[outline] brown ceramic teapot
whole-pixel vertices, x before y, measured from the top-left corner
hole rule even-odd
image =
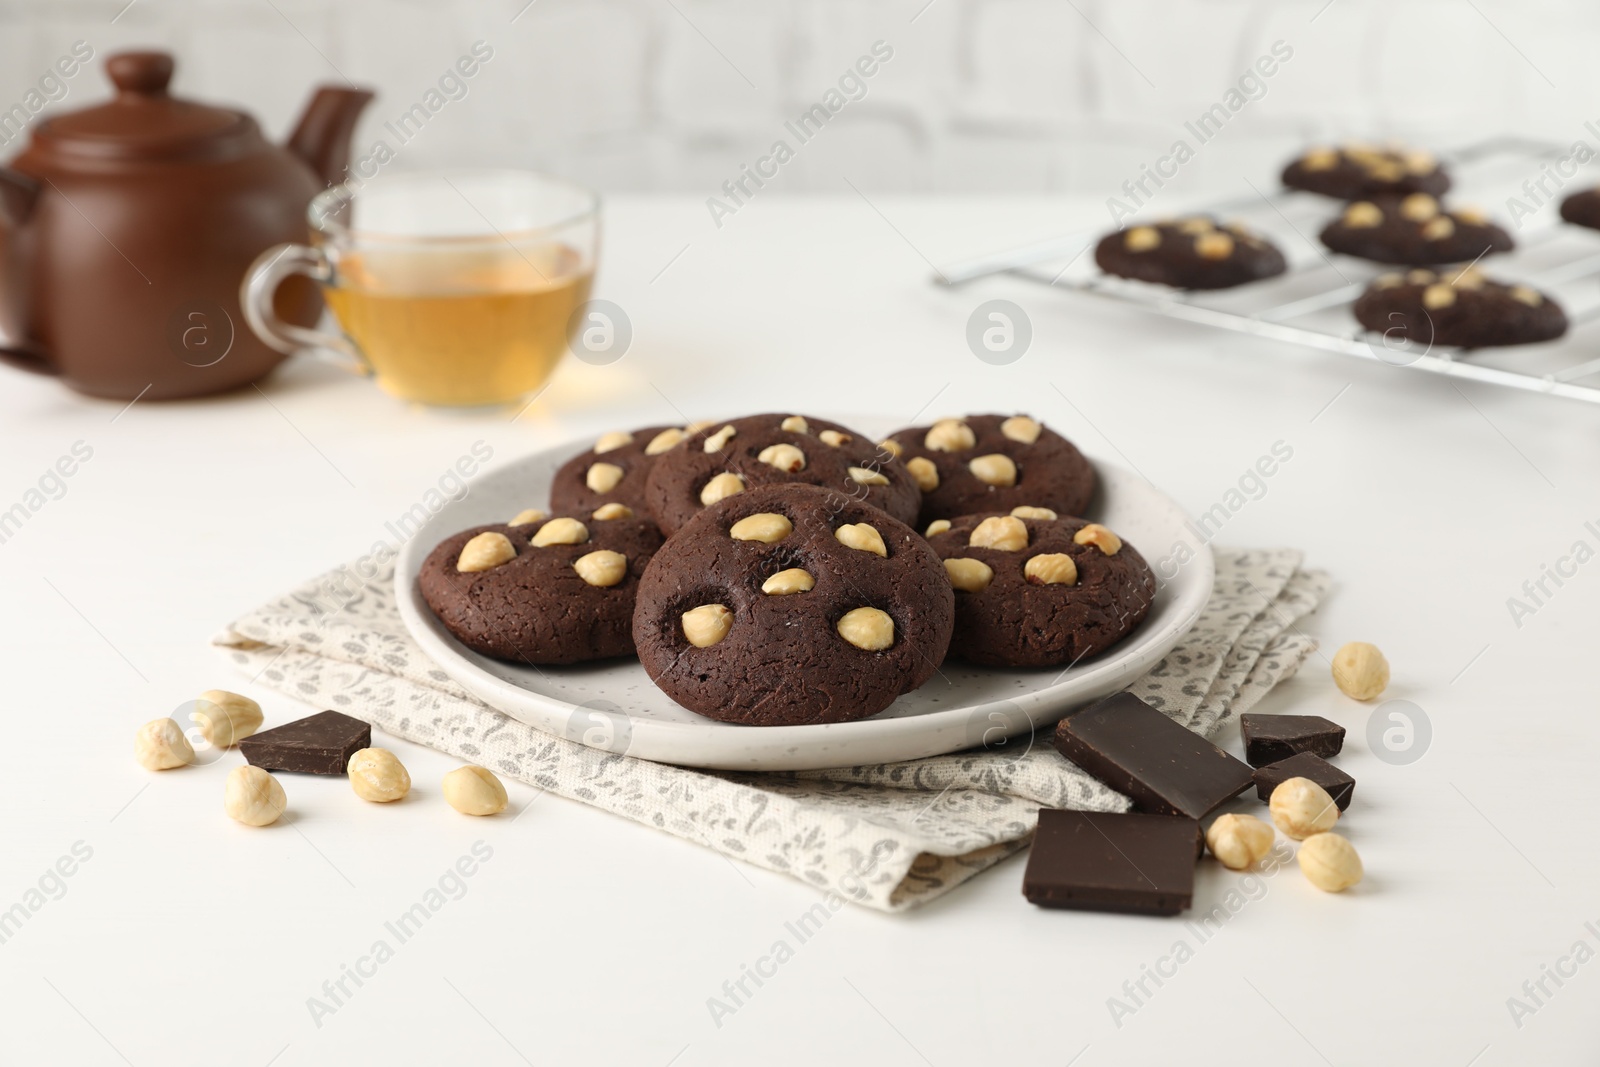
[[[50,117],[37,127],[29,145],[0,175],[0,359],[24,368],[58,375],[81,392],[111,398],[176,398],[221,392],[258,380],[285,357],[256,340],[237,305],[240,281],[257,254],[275,244],[306,240],[306,207],[316,192],[343,179],[355,122],[372,95],[356,89],[325,87],[317,90],[285,148],[266,142],[253,118],[240,112],[174,98],[166,91],[175,63],[165,52],[132,52],[111,56],[106,65],[117,96],[103,105]],[[311,285],[280,290],[277,310],[293,321],[311,324],[321,308],[318,295]]]

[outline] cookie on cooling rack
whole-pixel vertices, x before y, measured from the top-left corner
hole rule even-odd
[[[585,521],[568,516],[546,518],[539,512],[524,512],[508,524],[481,526],[452,535],[435,548],[422,564],[418,581],[425,602],[449,632],[470,649],[496,659],[536,665],[570,664],[633,654],[632,617],[641,574],[663,540],[653,523],[641,518],[603,518],[605,506]]]
[[[650,473],[645,493],[650,515],[669,536],[710,505],[725,498],[763,485],[790,482],[810,484],[849,493],[907,523],[915,521],[921,503],[919,489],[903,465],[870,439],[840,424],[802,415],[771,413],[706,424],[688,437],[684,444],[660,455]]]
[[[651,679],[675,701],[695,712],[721,721],[758,726],[843,722],[873,716],[930,679],[945,656],[953,624],[954,597],[939,560],[926,541],[906,525],[848,493],[798,482],[756,487],[703,509],[670,539],[652,561],[641,583],[632,629],[641,662]]]
[[[1029,505],[1045,506],[1063,514],[1083,514],[1098,484],[1093,467],[1070,441],[1027,415],[988,414],[942,419],[932,425],[909,427],[895,432],[882,445],[901,459],[923,493],[919,524],[924,527],[933,520]]]
[[[1386,274],[1375,279],[1354,305],[1354,313],[1361,325],[1388,338],[1405,339],[1419,344],[1471,348],[1537,343],[1561,337],[1568,329],[1568,320],[1560,305],[1533,288],[1491,280],[1474,268],[1437,274],[1423,268],[1407,272]]]
[[[553,478],[550,491],[551,507],[558,514],[584,516],[607,504],[621,505],[640,516],[646,515],[645,490],[650,471],[658,456],[682,443],[689,435],[683,428],[669,426],[654,426],[628,431],[614,431],[602,434],[591,448],[571,458],[558,469]]]
[[[1445,210],[1436,198],[1426,193],[1415,193],[1402,197],[1381,197],[1353,202],[1320,233],[1321,240],[1330,250],[1382,263],[1409,266],[1439,265],[1475,261],[1488,253],[1510,251],[1515,245],[1509,233],[1472,209]]]
[[[1278,247],[1237,222],[1220,226],[1209,217],[1195,216],[1182,219],[1144,224],[1107,234],[1096,246],[1095,261],[1102,270],[1112,275],[1185,289],[1210,290],[1229,288],[1281,274],[1286,270],[1286,260]]]
[[[1016,668],[1058,667],[1072,664],[1111,648],[1139,626],[1149,613],[1157,589],[1153,573],[1140,554],[1105,526],[1078,518],[1056,516],[1047,509],[1022,507],[1013,512],[967,515],[941,524],[928,541],[944,562],[956,601],[955,625],[949,656],[980,665]]]
[[[1452,186],[1450,175],[1429,152],[1396,147],[1382,148],[1352,144],[1340,147],[1315,147],[1287,165],[1280,178],[1286,187],[1320,194],[1344,200],[1356,200],[1381,195],[1404,195],[1420,191],[1438,198]]]

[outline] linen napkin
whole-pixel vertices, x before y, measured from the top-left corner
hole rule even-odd
[[[1029,844],[1040,806],[1123,812],[1130,802],[1065,760],[1049,743],[1049,729],[996,747],[892,764],[813,772],[737,773],[680,768],[592,748],[515,721],[472,697],[422,654],[405,629],[394,602],[392,565],[375,570],[367,563],[324,574],[239,619],[213,640],[237,667],[290,697],[365,719],[381,729],[537,787],[704,845],[736,860],[788,874],[822,890],[831,909],[842,900],[893,913],[932,900]],[[1166,658],[1129,689],[1189,729],[1208,736],[1295,672],[1316,646],[1294,623],[1317,606],[1330,586],[1327,574],[1302,569],[1298,550],[1217,550],[1214,592],[1195,627]],[[324,594],[336,578],[349,596],[331,610]]]

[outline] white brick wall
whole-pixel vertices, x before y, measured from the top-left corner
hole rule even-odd
[[[1107,194],[1161,152],[1277,38],[1291,43],[1295,57],[1178,179],[1187,186],[1234,184],[1312,138],[1405,136],[1437,147],[1487,132],[1514,131],[1571,141],[1600,110],[1600,66],[1591,58],[1600,34],[1600,5],[1586,0],[1342,0],[1261,0],[777,0],[534,0],[274,0],[52,0],[0,0],[0,109],[16,101],[75,39],[88,40],[101,58],[119,48],[156,45],[179,53],[178,91],[248,107],[275,136],[285,133],[312,83],[346,77],[380,92],[357,140],[367,146],[477,39],[496,49],[465,100],[451,103],[402,154],[404,167],[499,162],[555,169],[607,189],[711,192],[783,134],[782,122],[808,107],[880,38],[895,49],[861,101],[849,104],[772,184],[784,192],[862,190],[1080,190]],[[64,106],[77,106],[106,92],[98,67],[75,78]]]

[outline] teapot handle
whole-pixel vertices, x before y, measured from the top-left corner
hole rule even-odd
[[[280,284],[292,275],[303,274],[324,285],[330,284],[333,274],[331,263],[322,251],[305,245],[281,244],[262,253],[251,266],[241,286],[240,301],[244,315],[253,332],[267,345],[285,354],[314,353],[357,375],[370,377],[373,372],[370,364],[352,341],[341,333],[321,331],[285,322],[274,313],[273,298]]]
[[[29,268],[16,242],[17,232],[30,216],[39,193],[39,185],[34,180],[7,168],[0,168],[0,361],[33,373],[55,375],[61,373],[44,351],[27,339],[27,275]]]

